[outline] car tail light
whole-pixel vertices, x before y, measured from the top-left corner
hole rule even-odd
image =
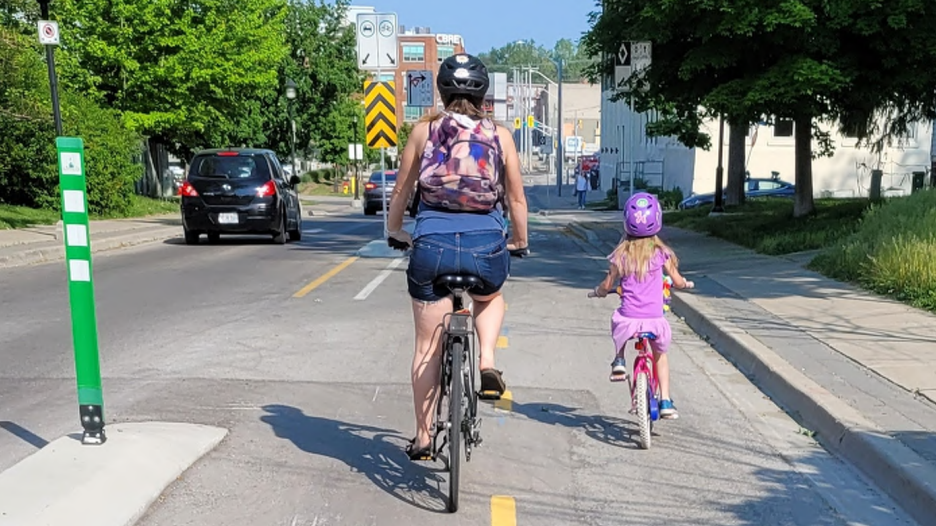
[[[188,181],[184,182],[179,191],[180,196],[189,197],[198,197],[198,193],[192,185]]]
[[[365,184],[365,189],[368,190],[372,190],[376,188],[377,186],[375,183],[371,183],[369,182]]]
[[[257,188],[257,197],[266,197],[271,196],[276,194],[276,188],[275,184],[272,180],[267,182],[261,186]]]
[[[219,156],[229,157],[232,156],[238,156],[239,154],[238,152],[234,151],[224,151],[216,153]]]

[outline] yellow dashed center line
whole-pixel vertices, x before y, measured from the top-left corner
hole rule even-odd
[[[507,348],[509,343],[508,337],[502,335],[498,337],[496,344],[496,348],[501,349]]]
[[[509,390],[505,390],[500,399],[495,401],[494,402],[494,408],[510,412],[512,409],[512,392]]]
[[[303,297],[333,277],[349,266],[359,258],[356,255],[347,259],[330,270],[318,278],[308,284],[293,295],[294,298],[301,298]]]
[[[517,526],[516,515],[516,503],[514,497],[496,495],[491,497],[491,526]]]

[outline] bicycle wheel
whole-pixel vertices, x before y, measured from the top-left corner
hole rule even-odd
[[[460,452],[462,433],[462,424],[463,406],[462,363],[464,344],[460,341],[452,341],[450,349],[452,369],[449,399],[449,421],[448,436],[450,479],[449,484],[449,496],[448,511],[452,513],[456,512],[458,508],[460,470]]]
[[[649,404],[648,376],[645,370],[637,373],[635,393],[637,404],[637,416],[639,427],[641,445],[643,449],[650,449],[651,443],[651,424],[648,404]]]

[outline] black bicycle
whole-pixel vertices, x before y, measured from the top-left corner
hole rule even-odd
[[[472,449],[482,443],[480,432],[481,419],[478,415],[478,399],[497,400],[502,396],[498,391],[478,392],[476,388],[475,333],[472,314],[465,304],[464,295],[474,288],[482,286],[482,280],[478,276],[463,274],[440,275],[435,281],[436,286],[447,288],[453,294],[453,310],[443,318],[442,351],[439,398],[435,410],[432,444],[430,457],[421,459],[434,461],[443,458],[449,473],[449,499],[447,508],[452,514],[459,509],[460,451],[464,444],[465,462],[471,461]],[[410,249],[408,244],[391,238],[387,241],[391,247],[400,250]],[[511,256],[524,257],[530,254],[529,248],[511,250]]]

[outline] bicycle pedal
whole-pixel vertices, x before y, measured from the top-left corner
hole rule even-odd
[[[616,374],[612,373],[608,379],[612,382],[622,382],[627,380],[628,378],[627,374]]]
[[[500,400],[502,396],[498,391],[479,391],[479,397],[484,400]]]

